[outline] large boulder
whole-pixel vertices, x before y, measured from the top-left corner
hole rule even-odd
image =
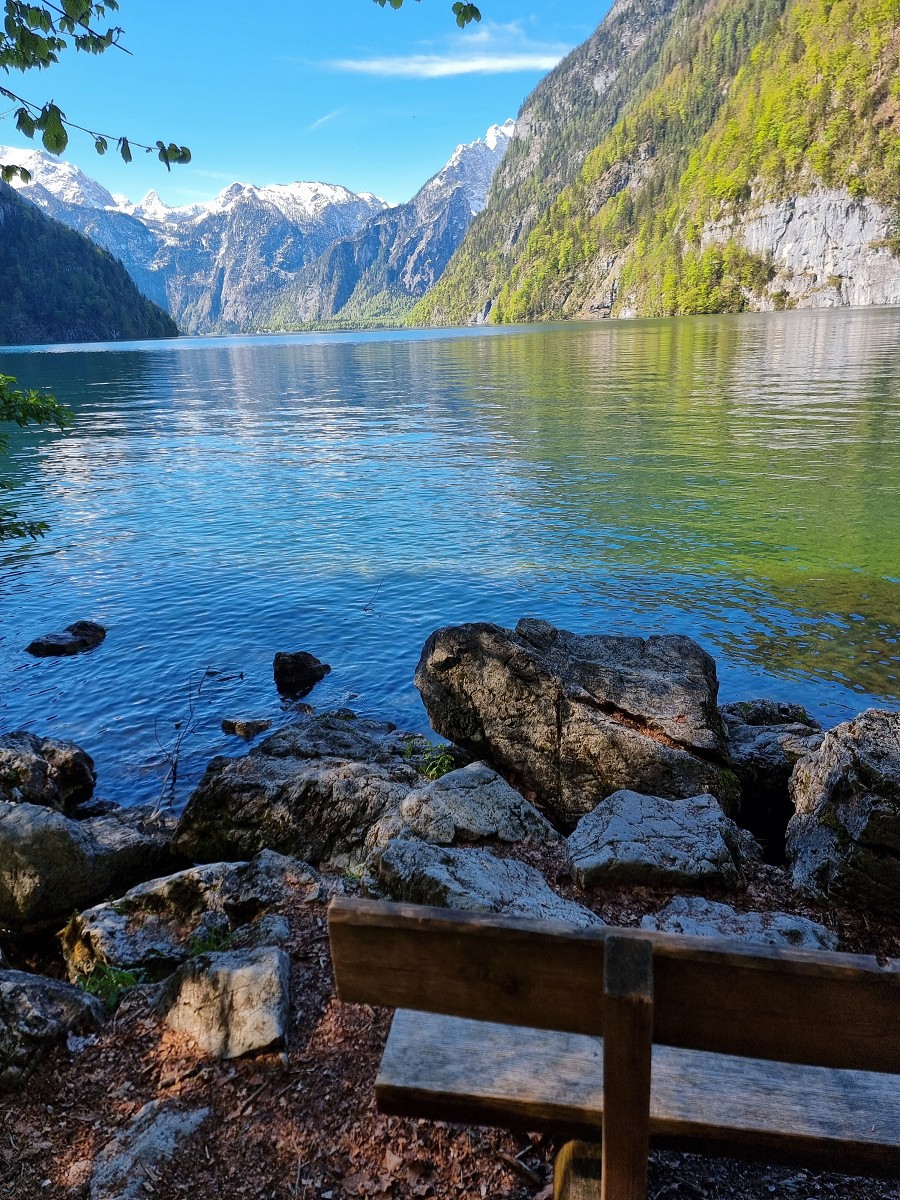
[[[82,821],[73,820],[49,808],[32,804],[0,802],[0,920],[15,926],[44,923],[70,915],[72,911],[112,894],[118,894],[137,881],[154,875],[169,864],[169,836],[165,828],[152,821],[149,810],[124,810]]]
[[[741,802],[735,818],[759,839],[769,862],[783,862],[785,830],[794,810],[789,793],[789,780],[794,767],[800,758],[817,750],[823,737],[820,727],[800,706],[768,700],[755,700],[724,705],[720,709],[731,765],[741,784]]]
[[[89,975],[98,962],[120,969],[141,970],[154,977],[164,977],[196,953],[235,945],[260,945],[284,940],[283,923],[273,920],[292,898],[309,899],[319,896],[324,888],[319,876],[305,864],[265,850],[249,862],[212,864],[187,870],[134,887],[118,900],[94,907],[73,917],[61,935],[62,947],[71,979]]]
[[[621,790],[606,798],[580,820],[567,842],[567,854],[574,879],[583,888],[605,883],[663,887],[738,887],[743,883],[742,862],[759,855],[755,840],[726,816],[716,799],[709,794],[674,800]]]
[[[171,1101],[155,1100],[144,1105],[96,1155],[90,1182],[90,1200],[143,1200],[157,1191],[167,1166],[208,1117],[209,1108],[189,1109]]]
[[[900,713],[872,709],[826,733],[819,750],[798,762],[789,785],[796,812],[788,827],[786,849],[794,886],[804,893],[858,907],[866,907],[894,919],[900,919]]]
[[[95,783],[94,763],[88,754],[72,742],[51,738],[43,738],[25,731],[18,731],[0,736],[0,801],[41,805],[66,813],[90,799]]]
[[[0,1091],[17,1088],[33,1068],[36,1060],[44,1049],[64,1039],[70,1033],[90,1033],[102,1024],[104,1013],[100,1002],[79,989],[57,980],[13,970],[0,970]]]
[[[738,784],[726,765],[726,753],[716,706],[718,684],[713,659],[691,640],[681,636],[650,637],[578,636],[537,620],[520,620],[514,632],[489,623],[470,624],[440,629],[427,640],[416,673],[416,681],[434,729],[522,786],[562,828],[569,829],[607,795],[623,787],[672,798],[712,792],[729,810],[737,805]]]
[[[640,928],[693,936],[717,937],[766,945],[832,951],[837,950],[838,938],[824,926],[807,918],[782,912],[737,911],[729,905],[696,896],[677,896],[655,914],[649,914],[642,919]]]
[[[206,954],[192,959],[182,965],[165,985],[157,1006],[170,1029],[187,1034],[196,1044],[202,1054],[219,1059],[237,1058],[249,1053],[283,1048],[286,1043],[289,1023],[290,958],[283,950],[270,947]]]
[[[370,895],[390,900],[472,911],[524,916],[585,926],[603,924],[599,917],[577,903],[563,899],[552,890],[538,870],[515,860],[501,859],[484,849],[458,849],[434,846],[417,840],[395,839],[369,857],[363,889]]]
[[[364,842],[371,827],[389,811],[395,809],[412,788],[426,781],[403,754],[404,743],[394,735],[394,726],[329,714],[322,716],[306,715],[268,737],[246,755],[236,759],[220,757],[212,761],[184,811],[172,845],[178,852],[195,861],[248,858],[265,847],[317,864],[328,860],[344,867],[362,861]]]
[[[33,640],[26,648],[26,652],[36,657],[55,657],[72,656],[94,649],[104,641],[106,636],[106,629],[98,623],[86,620],[80,620],[71,624],[62,632],[44,634]]]
[[[517,842],[529,838],[539,841],[556,841],[559,836],[546,819],[505,780],[484,763],[478,762],[452,771],[421,788],[415,789],[373,827],[365,842],[370,847],[382,846],[394,837],[411,837],[439,845],[473,844],[486,841]]]

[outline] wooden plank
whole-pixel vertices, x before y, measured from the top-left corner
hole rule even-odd
[[[565,1144],[556,1157],[554,1168],[554,1200],[596,1200],[600,1193],[602,1166],[602,1153],[598,1145],[586,1142],[572,1141]]]
[[[606,938],[604,960],[604,1059],[603,1088],[605,1100],[602,1124],[602,1181],[600,1200],[646,1200],[649,1145],[649,1117],[653,1036],[653,954],[651,944],[637,936],[623,934]]]
[[[653,1051],[650,1127],[651,1145],[819,1165],[847,1172],[900,1176],[900,1076],[765,1062],[655,1045]],[[603,1107],[603,1039],[553,1031],[528,1029],[401,1010],[395,1016],[375,1087],[380,1110],[393,1114],[525,1130],[542,1130],[565,1137],[600,1142]]]
[[[602,999],[604,942],[616,930],[575,928],[551,923],[413,906],[337,898],[328,913],[337,992],[344,1001],[409,1008],[483,1020],[602,1036],[604,1015]],[[679,935],[631,931],[652,943],[654,960],[655,1040],[666,1044],[744,1056],[849,1069],[900,1072],[900,962],[881,967],[873,957],[781,949]]]

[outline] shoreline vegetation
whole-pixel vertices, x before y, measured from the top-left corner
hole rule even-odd
[[[481,623],[439,629],[425,642],[415,679],[440,743],[342,709],[317,712],[307,700],[330,668],[303,651],[276,657],[276,684],[292,707],[283,722],[225,719],[250,750],[214,759],[180,816],[165,804],[127,810],[96,799],[93,762],[77,745],[23,733],[0,735],[0,1120],[21,1139],[1,1148],[3,1197],[88,1197],[95,1200],[216,1194],[253,1197],[417,1196],[551,1200],[554,1139],[384,1118],[374,1111],[373,1084],[389,1014],[338,1004],[333,993],[324,917],[332,895],[360,893],[390,900],[754,941],[899,959],[900,713],[871,709],[825,732],[800,707],[766,699],[719,706],[715,662],[689,637],[577,636],[541,620],[521,620],[514,630]],[[897,1200],[896,1183],[676,1153],[653,1154],[650,1195],[675,1199],[841,1196],[843,1200]]]

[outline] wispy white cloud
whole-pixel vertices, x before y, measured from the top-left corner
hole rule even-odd
[[[330,122],[340,115],[344,110],[339,108],[317,119],[307,126],[307,132],[313,131],[321,127]]]
[[[524,35],[520,21],[501,25],[486,23],[448,42],[446,48],[428,53],[347,58],[330,61],[327,65],[336,70],[389,78],[437,79],[470,74],[498,74],[529,71],[547,71],[553,68],[568,51],[568,45],[533,43]]]
[[[402,57],[384,57],[334,60],[329,65],[338,70],[382,77],[429,79],[474,74],[495,74],[528,71],[547,71],[555,67],[563,55],[559,53],[472,54],[461,56],[418,55]]]

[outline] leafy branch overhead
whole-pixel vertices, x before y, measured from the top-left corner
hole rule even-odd
[[[123,31],[119,26],[98,27],[106,22],[108,13],[118,10],[118,0],[60,0],[59,6],[47,0],[41,4],[24,3],[20,0],[4,0],[5,17],[0,37],[0,69],[6,72],[44,69],[59,61],[60,53],[73,46],[78,51],[97,55],[113,48],[129,53],[121,43]],[[155,153],[168,170],[174,164],[186,164],[192,160],[189,148],[159,139],[152,145],[90,129],[70,120],[53,100],[38,104],[1,85],[0,95],[16,104],[15,116],[17,130],[30,139],[40,134],[43,147],[53,154],[62,154],[67,147],[70,129],[80,130],[93,138],[96,151],[102,156],[113,143],[125,162],[132,162],[133,148]],[[18,166],[5,166],[0,173],[0,178],[7,183],[17,176],[27,183],[31,176]]]
[[[14,424],[21,428],[31,425],[54,425],[62,431],[70,424],[70,412],[53,397],[34,390],[18,390],[12,377],[0,375],[0,425]],[[42,536],[48,528],[43,522],[25,521],[19,520],[16,512],[0,505],[0,541],[12,538],[30,537],[35,538]],[[8,437],[0,432],[0,454],[5,454],[8,446]],[[10,490],[11,485],[5,480],[0,479],[0,490]]]
[[[474,4],[462,2],[458,0],[452,6],[452,11],[460,28],[464,28],[472,22],[479,22],[481,18],[481,12]],[[402,7],[404,0],[373,0],[383,8],[389,6],[396,10]]]

